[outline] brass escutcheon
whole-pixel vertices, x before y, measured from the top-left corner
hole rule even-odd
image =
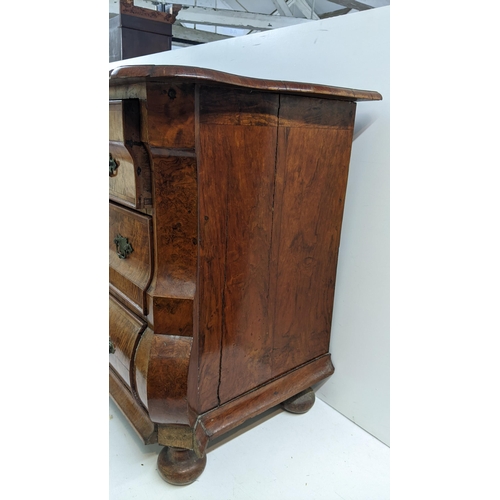
[[[116,175],[116,170],[118,167],[119,166],[116,160],[112,157],[111,152],[109,155],[109,176],[111,177]]]
[[[133,249],[127,238],[119,234],[114,238],[114,242],[117,248],[117,252],[120,259],[124,259],[128,257],[129,254],[133,252]]]

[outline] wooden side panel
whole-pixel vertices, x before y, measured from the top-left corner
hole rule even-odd
[[[190,404],[195,413],[201,413],[218,405],[218,392],[220,361],[225,260],[227,203],[227,173],[228,165],[221,162],[214,162],[211,158],[216,148],[209,124],[200,125],[198,152],[199,216],[199,257],[194,319],[194,336],[195,342],[190,370],[189,397]]]
[[[273,376],[277,376],[299,365],[328,352],[329,346],[336,269],[353,128],[355,103],[335,101],[321,101],[318,112],[311,112],[317,99],[301,99],[291,96],[281,96],[275,204],[277,208],[273,232],[271,297],[275,304],[273,346]]]
[[[215,161],[228,164],[228,192],[227,197],[228,209],[226,227],[227,234],[223,321],[223,334],[219,398],[221,404],[271,379],[272,335],[269,322],[269,272],[272,229],[274,181],[277,127],[213,126],[213,132],[220,147]]]
[[[271,342],[268,327],[268,298],[269,264],[276,147],[277,114],[279,99],[278,95],[201,87],[199,99],[199,142],[198,147],[200,244],[198,285],[199,323],[196,349],[199,373],[197,384],[199,395],[198,412],[206,411],[267,380],[271,373],[270,356]]]
[[[135,212],[110,203],[109,242],[109,272],[110,284],[112,285],[136,304],[145,314],[146,310],[144,295],[150,281],[152,270],[152,224],[150,216]],[[118,256],[117,247],[114,241],[118,234],[126,238],[134,250],[126,258],[122,259]]]

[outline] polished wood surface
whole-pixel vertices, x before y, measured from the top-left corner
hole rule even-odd
[[[152,201],[151,174],[148,153],[145,147],[141,142],[141,124],[140,103],[139,99],[121,99],[119,100],[111,100],[109,106],[109,147],[110,161],[114,160],[117,166],[109,176],[109,189],[110,199],[133,208],[151,207]]]
[[[251,391],[201,415],[191,424],[194,428],[196,449],[199,455],[203,454],[209,441],[233,429],[250,418],[254,417],[290,398],[310,386],[324,379],[333,374],[334,370],[329,353],[328,353]]]
[[[169,148],[194,148],[195,138],[194,92],[195,88],[194,84],[188,83],[177,83],[173,81],[166,84],[151,84],[147,86],[147,120],[143,124],[142,138],[149,143],[150,147]]]
[[[291,413],[299,414],[306,413],[314,405],[315,399],[315,394],[312,388],[309,388],[290,398],[282,403],[282,407],[287,411]]]
[[[198,190],[195,158],[190,157],[170,156],[164,152],[152,151],[153,167],[155,172],[153,185],[156,196],[155,200],[154,235],[154,271],[152,281],[147,293],[148,307],[148,319],[157,334],[193,336],[193,305],[196,283],[198,232],[197,195]]]
[[[272,284],[271,297],[274,302],[274,331],[272,344],[274,377],[328,351],[332,314],[335,279],[342,218],[354,121],[354,103],[325,101],[321,127],[316,127],[312,118],[299,127],[288,119],[279,131],[276,171],[275,220],[273,228],[272,267]],[[293,96],[283,96],[280,107],[285,117],[296,114],[301,108],[300,98]],[[329,119],[332,128],[322,126]],[[314,144],[313,148],[305,148],[303,144]]]
[[[200,193],[200,257],[199,290],[200,318],[199,337],[205,337],[200,364],[200,411],[205,412],[272,378],[270,353],[272,337],[269,326],[269,274],[272,228],[274,181],[277,137],[277,116],[279,101],[278,95],[235,91],[223,92],[202,87],[200,91],[199,162],[200,182],[207,187]],[[217,356],[204,355],[215,344]],[[220,309],[224,314],[215,314]]]
[[[109,141],[109,147],[110,161],[114,161],[117,166],[114,171],[109,177],[109,187],[110,199],[129,207],[138,209],[152,207],[151,178],[151,174],[149,164],[148,154],[146,150],[143,146],[127,141],[123,144]]]
[[[140,402],[147,410],[148,406],[147,385],[147,380],[149,365],[149,359],[152,342],[154,338],[154,332],[148,327],[143,331],[134,355],[133,366],[134,370],[132,374],[133,378],[132,379],[135,384],[135,391]]]
[[[304,412],[314,404],[314,394],[309,387],[334,373],[329,348],[336,271],[349,162],[357,100],[380,100],[379,93],[318,85],[254,79],[196,68],[182,67],[133,66],[115,69],[110,73],[110,147],[122,165],[122,177],[121,198],[117,196],[118,184],[110,184],[110,292],[116,312],[126,310],[143,325],[130,333],[132,349],[127,351],[130,393],[157,429],[159,442],[166,446],[158,463],[161,475],[175,484],[181,484],[200,473],[209,441],[283,401],[287,411]],[[137,151],[147,151],[141,160],[150,176],[149,192],[137,179]],[[124,256],[117,251],[116,238],[119,233],[125,245]],[[150,206],[142,202],[138,193],[151,193]]]
[[[120,292],[129,298],[138,308],[141,313],[147,313],[146,306],[145,293],[149,285],[152,274],[152,221],[150,216],[135,212],[110,202],[109,215],[109,275],[110,283]],[[120,258],[115,240],[119,235],[127,239],[132,248],[132,252],[125,258]]]
[[[110,366],[109,375],[109,391],[110,395],[113,400],[123,412],[132,427],[145,444],[152,444],[157,442],[157,426],[150,419],[148,414],[143,407],[140,406],[135,398],[130,391],[125,388],[121,379]]]
[[[146,324],[120,304],[117,300],[110,296],[109,301],[109,339],[114,352],[110,352],[109,357],[109,363],[121,377],[126,384],[130,387],[130,366],[134,351],[140,335],[145,328]]]
[[[206,465],[206,456],[198,457],[192,450],[169,447],[164,447],[159,454],[157,463],[158,471],[162,478],[170,484],[179,485],[188,485],[195,481],[202,473]]]
[[[316,84],[280,81],[252,78],[236,75],[214,70],[184,66],[177,66],[173,65],[165,66],[146,65],[128,66],[124,65],[110,71],[110,85],[120,85],[125,81],[133,83],[137,80],[156,80],[182,79],[200,82],[212,82],[239,87],[283,93],[301,94],[308,97],[316,96],[328,99],[355,101],[364,101],[381,100],[382,96],[377,91],[368,91]]]
[[[187,390],[187,377],[192,341],[192,337],[183,337],[155,334],[152,340],[150,352],[147,380],[148,410],[153,421],[159,423],[188,424],[188,416],[186,396]]]

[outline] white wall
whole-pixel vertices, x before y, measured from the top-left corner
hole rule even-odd
[[[385,100],[371,103],[358,103],[355,131],[339,258],[332,330],[331,352],[336,373],[317,389],[317,396],[385,443],[389,445],[389,17],[390,7],[375,9],[286,28],[113,63],[110,68],[126,64],[174,64],[198,66],[254,77],[328,84],[380,92]]]

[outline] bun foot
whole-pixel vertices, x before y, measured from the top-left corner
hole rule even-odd
[[[306,413],[313,405],[315,401],[315,394],[312,388],[310,387],[305,390],[290,398],[282,403],[282,407],[287,411],[293,413],[299,414]]]
[[[157,463],[160,476],[169,483],[175,485],[187,485],[195,481],[202,473],[206,465],[206,455],[200,458],[191,450],[165,446],[159,454]]]

